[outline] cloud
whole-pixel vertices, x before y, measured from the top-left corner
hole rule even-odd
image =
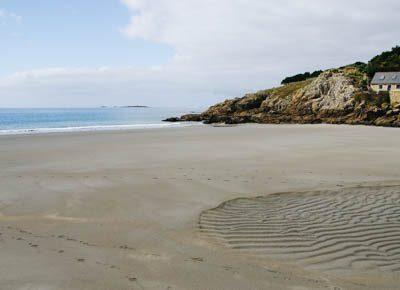
[[[375,55],[396,45],[400,35],[398,28],[398,12],[400,8],[400,0],[373,0],[284,0],[278,1],[260,0],[121,0],[131,12],[131,21],[119,30],[127,38],[141,38],[152,42],[166,44],[174,49],[175,55],[166,65],[144,69],[128,68],[79,69],[75,68],[50,69],[19,73],[0,80],[0,105],[7,103],[1,99],[4,91],[18,99],[44,104],[58,102],[72,104],[127,103],[146,103],[150,105],[208,105],[218,100],[278,84],[284,76],[302,71],[339,66],[360,60],[364,61]]]
[[[213,74],[205,74],[201,72],[189,72],[185,73],[181,70],[170,67],[150,67],[146,69],[124,68],[114,68],[104,67],[95,69],[91,68],[54,68],[19,72],[0,79],[0,105],[4,107],[17,107],[22,106],[29,107],[48,106],[53,107],[68,106],[128,105],[133,104],[143,104],[153,106],[185,106],[194,108],[201,107],[205,104],[211,104],[217,99],[224,95],[234,94],[236,86],[232,87],[223,80],[216,77],[212,80]],[[208,78],[208,86],[203,82]]]
[[[12,12],[10,12],[6,11],[8,10],[0,9],[0,20],[3,20],[3,22],[10,20],[11,20],[17,23],[21,23],[22,21],[22,16],[16,14]]]
[[[397,16],[400,6],[399,1],[389,0],[378,1],[344,0],[329,1],[323,0],[286,0],[276,1],[254,0],[250,1],[240,0],[206,0],[200,1],[160,0],[156,1],[140,0],[122,0],[133,12],[130,24],[123,28],[122,32],[131,37],[139,37],[153,41],[169,44],[176,49],[176,58],[174,62],[214,69],[233,70],[237,69],[244,70],[270,68],[283,71],[320,66],[332,66],[361,58],[365,58],[383,48],[389,48],[394,45],[400,34],[397,29]]]

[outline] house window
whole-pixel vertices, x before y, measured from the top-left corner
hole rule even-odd
[[[379,89],[383,89],[383,85],[379,85]]]
[[[389,92],[392,88],[392,86],[390,85],[388,85],[388,90]]]
[[[395,87],[399,90],[400,90],[400,86],[399,84]]]

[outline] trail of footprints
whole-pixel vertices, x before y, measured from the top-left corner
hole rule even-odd
[[[22,246],[30,247],[39,253],[42,251],[47,252],[51,251],[67,259],[71,259],[78,263],[86,263],[93,264],[93,263],[109,270],[114,270],[136,285],[139,289],[143,289],[142,281],[135,275],[130,274],[131,269],[117,265],[97,260],[87,259],[86,255],[73,258],[72,254],[76,251],[72,248],[67,247],[68,251],[59,247],[63,244],[57,243],[58,248],[49,245],[48,241],[51,240],[55,241],[58,240],[77,245],[81,247],[90,248],[97,248],[102,246],[75,238],[66,234],[50,235],[43,235],[28,231],[17,226],[4,225],[0,225],[0,244],[6,240],[16,241]],[[129,252],[138,250],[135,248],[124,244],[122,245],[114,245],[113,248],[115,249]],[[192,257],[185,259],[186,262],[201,263],[206,260],[202,257]],[[158,254],[152,253],[140,252],[144,255],[150,255],[154,257],[162,257]],[[226,271],[233,271],[228,266],[224,266]],[[168,285],[167,289],[172,289],[172,287]]]
[[[391,187],[376,187],[343,189],[335,191],[325,191],[278,194],[254,198],[244,198],[228,201],[213,209],[205,211],[200,215],[199,225],[202,232],[216,239],[228,247],[251,254],[264,255],[275,258],[289,260],[307,267],[327,270],[342,269],[352,269],[394,271],[400,271],[400,185]]]
[[[65,253],[65,250],[52,248],[42,249],[41,245],[41,240],[56,239],[77,244],[81,246],[88,247],[97,247],[97,245],[68,236],[64,234],[47,236],[45,235],[39,235],[29,231],[13,226],[0,226],[0,243],[5,239],[4,234],[6,231],[9,233],[8,238],[23,243],[27,246],[41,250],[53,251],[61,255]],[[111,264],[99,261],[89,261],[106,268],[119,271],[123,273],[129,271],[124,271],[118,266]],[[129,281],[134,282],[140,287],[138,288],[144,288],[139,283],[137,277],[130,275],[125,276]],[[134,250],[134,249],[125,245],[120,246],[113,247],[122,250]],[[78,257],[73,260],[79,263],[83,263],[87,262],[87,259],[82,257]]]

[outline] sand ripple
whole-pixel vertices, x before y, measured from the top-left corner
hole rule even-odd
[[[217,239],[230,248],[256,254],[293,261],[311,268],[330,269],[356,268],[365,270],[370,269],[388,271],[400,271],[400,187],[387,187],[353,188],[336,191],[325,191],[278,194],[254,198],[241,198],[225,202],[215,209],[204,211],[200,217],[200,225],[201,231]]]

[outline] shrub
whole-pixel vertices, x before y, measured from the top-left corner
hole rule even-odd
[[[355,86],[360,88],[364,91],[368,90],[368,82],[369,84],[368,78],[365,73],[359,70],[359,68],[352,66],[351,67],[347,67],[344,71],[345,75],[353,80]]]
[[[368,80],[364,78],[361,82],[360,84],[360,88],[363,90],[367,90],[368,88],[368,84],[369,84]]]
[[[377,93],[370,91],[362,91],[364,92],[359,92],[354,95],[354,100],[358,103],[360,103],[364,101],[367,105],[380,107],[384,104],[386,103],[390,103],[390,97],[389,92],[381,92]]]
[[[312,72],[314,73],[306,72],[302,74],[298,74],[293,76],[287,77],[283,80],[282,80],[281,84],[285,84],[302,81],[312,78],[318,77],[322,72],[323,71],[320,70],[316,71]]]
[[[350,67],[351,68],[355,68],[362,72],[365,72],[365,67],[366,69],[367,64],[363,62],[355,62],[355,63],[348,65],[340,67],[340,69],[345,69]]]
[[[307,80],[296,82],[290,83],[286,85],[268,90],[268,93],[272,96],[279,98],[290,98],[292,94],[310,84],[313,80],[314,79],[307,79]]]

